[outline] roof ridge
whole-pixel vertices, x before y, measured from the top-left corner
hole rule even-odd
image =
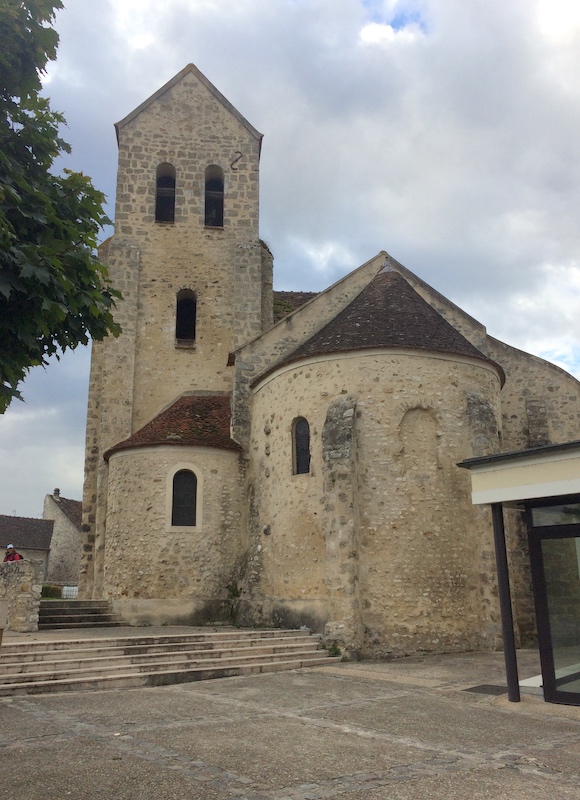
[[[343,308],[332,320],[311,336],[284,359],[273,365],[267,374],[282,366],[304,358],[331,353],[382,348],[402,348],[458,355],[486,362],[497,370],[503,385],[505,375],[502,367],[480,351],[419,294],[400,272],[386,261],[380,270],[348,305]]]

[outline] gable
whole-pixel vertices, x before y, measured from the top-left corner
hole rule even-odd
[[[65,498],[61,496],[50,496],[54,504],[62,513],[76,528],[80,530],[82,522],[82,503],[83,502]]]
[[[258,132],[203,74],[193,64],[189,64],[162,87],[115,125],[118,142],[121,131],[124,127],[138,119],[141,115],[162,113],[170,107],[172,120],[175,115],[191,117],[192,120],[201,116],[199,111],[212,109],[217,119],[221,110],[222,116],[228,116],[235,120],[243,130],[258,142],[258,146],[261,147],[262,134]]]
[[[385,266],[361,292],[325,326],[275,367],[306,358],[333,353],[389,348],[400,348],[462,356],[479,360],[495,367],[503,380],[505,379],[502,368],[482,353],[415,291],[400,273],[390,266]]]

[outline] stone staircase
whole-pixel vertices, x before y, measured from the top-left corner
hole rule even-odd
[[[52,600],[44,599],[40,601],[38,630],[101,627],[118,627],[124,624],[122,618],[118,615],[114,614],[108,601],[96,600]]]
[[[297,630],[245,629],[150,636],[140,634],[107,638],[85,638],[5,643],[0,648],[0,696],[35,694],[54,692],[145,687],[277,671],[329,664],[339,661],[320,648],[320,637],[305,629]]]

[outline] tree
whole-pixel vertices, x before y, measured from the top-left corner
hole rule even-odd
[[[96,190],[86,175],[66,170],[60,176],[51,173],[55,158],[71,150],[59,135],[59,127],[65,122],[62,114],[51,110],[49,100],[40,96],[42,75],[48,62],[56,57],[58,35],[51,26],[57,9],[63,8],[60,0],[0,0],[0,413],[4,412],[14,397],[20,397],[17,387],[32,366],[47,364],[48,357],[110,334],[119,335],[120,329],[113,319],[114,300],[121,296],[109,283],[107,269],[95,256],[98,233],[108,221],[103,211],[104,195]]]

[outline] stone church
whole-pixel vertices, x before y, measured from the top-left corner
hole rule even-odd
[[[471,505],[469,473],[456,465],[465,458],[577,439],[580,418],[579,383],[562,369],[490,337],[483,326],[383,251],[321,293],[273,292],[273,256],[259,237],[259,163],[262,136],[195,67],[191,64],[116,125],[119,149],[115,232],[100,251],[123,298],[116,311],[123,335],[93,344],[87,431],[81,595],[108,599],[130,624],[199,624],[218,621],[260,626],[308,626],[356,657],[386,657],[416,652],[496,648],[501,635],[489,510]],[[525,530],[515,509],[507,521],[517,634],[523,644],[534,638],[534,621]]]

